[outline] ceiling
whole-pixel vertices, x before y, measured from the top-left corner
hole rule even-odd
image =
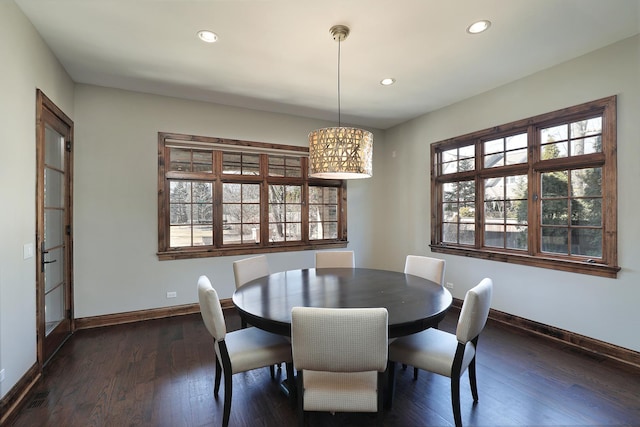
[[[640,29],[640,0],[257,0],[15,0],[75,82],[117,88],[333,121],[338,121],[338,45],[328,31],[335,23],[350,26],[351,34],[341,45],[341,122],[359,126],[385,129],[428,112],[478,94],[639,33]],[[471,36],[465,29],[478,19],[488,19],[493,23],[487,32]],[[210,45],[199,40],[195,34],[204,28],[216,32],[220,40]],[[380,79],[393,76],[397,81],[393,86],[381,86]]]

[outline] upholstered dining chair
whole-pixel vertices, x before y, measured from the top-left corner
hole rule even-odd
[[[491,303],[493,284],[492,279],[486,278],[466,293],[460,314],[455,335],[438,329],[431,328],[419,333],[399,338],[389,345],[390,375],[390,382],[395,380],[395,363],[398,362],[410,365],[451,378],[451,396],[454,419],[456,427],[462,427],[460,407],[460,377],[468,367],[471,391],[474,401],[478,401],[475,363],[478,338],[486,323]]]
[[[268,276],[270,273],[267,258],[265,255],[260,255],[248,258],[247,258],[233,262],[233,269],[236,289],[250,281],[261,277]],[[245,320],[241,320],[241,327],[246,329],[247,325]]]
[[[230,332],[226,332],[226,325],[218,295],[207,276],[200,276],[197,287],[201,314],[206,328],[214,339],[214,348],[216,361],[214,391],[214,397],[218,397],[221,379],[224,374],[224,392],[223,427],[227,427],[229,422],[232,396],[232,378],[234,374],[268,366],[278,363],[285,362],[287,367],[287,376],[289,381],[293,381],[293,370],[291,348],[290,342],[286,338],[252,327]]]
[[[233,269],[236,289],[250,281],[262,277],[268,276],[270,273],[267,257],[263,255],[256,256],[247,258],[233,262]],[[275,370],[274,366],[269,366],[271,379],[275,378]],[[241,328],[247,328],[247,322],[243,319],[241,319]],[[278,363],[278,368],[281,368]]]
[[[315,268],[354,268],[355,266],[354,251],[320,251],[316,252],[315,263]]]
[[[438,283],[442,286],[444,286],[444,279],[446,264],[445,259],[414,255],[407,255],[404,269],[404,273],[414,275]],[[419,370],[414,367],[414,379],[417,379]],[[406,370],[407,366],[403,364],[403,369]]]
[[[407,255],[404,269],[404,273],[414,275],[438,283],[442,286],[444,286],[444,279],[446,263],[444,259],[413,255]]]
[[[297,374],[298,417],[300,426],[305,426],[307,411],[336,412],[377,412],[377,423],[382,426],[382,399],[384,376],[387,365],[388,343],[388,314],[386,308],[328,308],[294,307],[292,311],[292,349],[294,364]]]

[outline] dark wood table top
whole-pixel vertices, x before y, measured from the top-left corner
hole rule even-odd
[[[247,323],[268,331],[290,337],[291,309],[296,306],[335,308],[386,307],[389,314],[389,338],[397,337],[415,333],[436,325],[442,320],[452,303],[452,297],[448,290],[436,283],[419,277],[398,272],[359,268],[352,269],[338,268],[316,269],[312,268],[275,273],[249,282],[237,289],[233,296],[233,301],[241,316]]]

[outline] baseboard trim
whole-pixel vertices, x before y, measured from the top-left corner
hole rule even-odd
[[[612,361],[620,363],[636,370],[640,369],[640,352],[618,346],[559,328],[551,326],[517,316],[497,310],[491,309],[489,315],[489,320],[500,324],[500,326],[510,328],[532,335],[540,337],[569,346],[588,355],[596,355]],[[463,301],[459,299],[454,299],[453,307],[460,309]]]
[[[19,412],[25,402],[25,398],[39,380],[41,377],[41,372],[36,361],[32,366],[0,401],[0,426],[10,425]]]
[[[200,313],[200,308],[198,303],[167,307],[135,311],[96,316],[80,318],[75,319],[76,330],[123,324],[136,322],[185,315]],[[231,298],[220,300],[223,310],[235,308]]]

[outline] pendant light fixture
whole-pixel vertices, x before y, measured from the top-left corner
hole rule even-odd
[[[373,136],[371,132],[361,129],[341,126],[340,83],[340,46],[349,34],[351,30],[345,25],[334,25],[330,30],[334,40],[338,42],[338,126],[314,130],[309,135],[309,149],[310,177],[332,179],[349,179],[368,178],[372,176]]]

